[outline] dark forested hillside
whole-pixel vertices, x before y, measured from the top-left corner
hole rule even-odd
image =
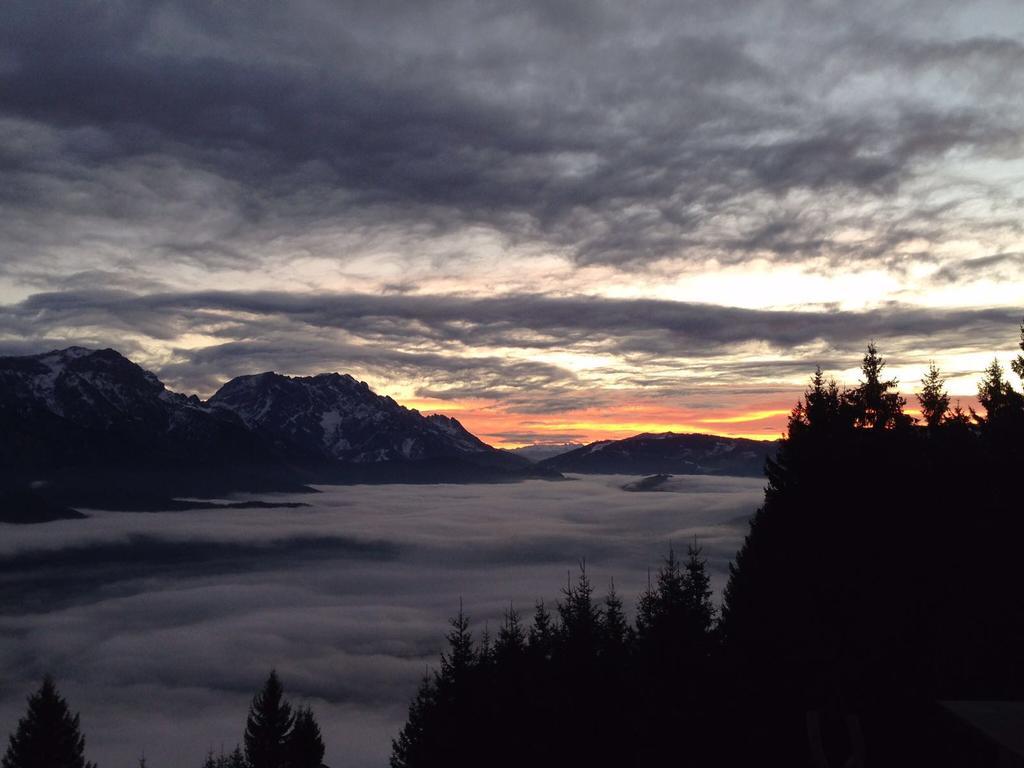
[[[873,344],[864,355],[860,385],[844,391],[818,371],[792,414],[777,456],[768,461],[766,496],[732,568],[720,612],[714,610],[699,547],[681,565],[671,552],[652,587],[640,599],[630,623],[613,589],[601,603],[583,570],[550,614],[541,603],[528,629],[511,609],[497,637],[473,640],[465,615],[454,618],[440,670],[425,678],[393,751],[392,768],[473,765],[799,765],[946,766],[995,764],[951,722],[940,701],[1024,698],[1024,599],[1020,592],[1020,548],[1024,533],[1018,474],[1024,460],[1024,400],[996,361],[986,370],[979,386],[980,414],[952,407],[940,373],[933,366],[922,383],[920,424],[905,413],[905,403]],[[1024,354],[1011,367],[1024,378]]]

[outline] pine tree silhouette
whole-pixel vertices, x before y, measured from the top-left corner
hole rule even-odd
[[[922,380],[922,391],[917,395],[920,405],[923,419],[928,427],[934,429],[940,425],[947,416],[950,405],[950,398],[945,388],[945,383],[937,366],[932,361],[925,376]]]
[[[469,617],[465,614],[461,600],[458,614],[450,620],[450,628],[447,638],[449,648],[441,657],[441,669],[439,677],[439,686],[443,688],[460,687],[466,683],[468,676],[476,661],[476,656],[472,635],[469,629],[470,625]]]
[[[437,722],[436,711],[438,701],[435,680],[429,673],[425,673],[422,679],[416,695],[410,704],[406,723],[397,738],[393,740],[390,761],[391,768],[416,768],[437,764],[431,761],[431,742],[437,735],[434,731]]]
[[[247,720],[244,738],[246,759],[251,768],[285,768],[287,757],[287,738],[294,719],[290,705],[283,697],[283,688],[275,670],[271,672],[261,691],[254,696]]]
[[[212,748],[208,751],[206,759],[203,764],[203,768],[249,768],[240,746],[236,745],[235,749],[230,754],[226,755],[222,751],[220,755],[215,756]]]
[[[286,738],[287,768],[320,768],[324,756],[325,750],[319,726],[311,709],[307,706],[300,706],[296,711],[291,731]]]
[[[522,657],[526,649],[526,636],[522,628],[518,613],[511,604],[509,608],[505,613],[503,622],[496,639],[494,647],[494,655],[498,663],[509,663],[513,660]]]
[[[1024,354],[1019,354],[1015,358],[1011,363],[1011,367],[1015,374],[1023,380],[1024,380]],[[1024,323],[1022,323],[1020,329],[1020,338],[1019,347],[1022,351],[1024,353]]]
[[[687,609],[690,631],[699,645],[706,645],[704,641],[713,628],[715,617],[715,608],[711,599],[712,593],[710,578],[706,569],[707,560],[702,557],[702,549],[694,537],[694,543],[688,547],[688,557],[684,566],[683,583],[683,601]]]
[[[4,768],[95,768],[94,764],[87,762],[84,757],[85,737],[79,732],[79,714],[71,715],[66,702],[59,694],[52,678],[46,675],[39,690],[28,698],[28,709],[26,715],[20,719],[16,731],[10,736],[8,748],[0,764]]]
[[[898,380],[881,378],[886,362],[878,353],[876,345],[871,341],[863,358],[861,368],[863,379],[859,386],[847,392],[847,403],[853,410],[856,426],[883,429],[910,425],[910,419],[903,414],[905,400],[897,391]]]
[[[528,642],[528,650],[533,657],[543,660],[549,659],[553,649],[555,630],[550,612],[546,608],[544,601],[540,600],[536,603],[533,621],[529,631]]]
[[[609,590],[605,598],[604,617],[604,653],[613,654],[620,652],[630,639],[630,629],[624,613],[623,604],[616,591],[613,579],[609,586]]]
[[[1006,378],[1005,373],[997,358],[985,369],[983,377],[978,386],[978,400],[987,413],[982,421],[992,422],[1016,416],[1024,405],[1024,398],[1017,392]]]

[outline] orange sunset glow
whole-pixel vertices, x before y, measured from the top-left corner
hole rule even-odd
[[[433,400],[409,404],[425,413],[442,413],[457,418],[469,430],[496,447],[513,448],[536,442],[588,442],[619,439],[642,433],[678,432],[687,433],[704,433],[761,440],[775,440],[783,432],[791,407],[763,408],[738,411],[719,409],[699,410],[667,407],[657,403],[638,403],[603,409],[579,409],[556,414],[518,414],[510,412],[496,402],[440,403]],[[525,439],[516,435],[530,435]]]

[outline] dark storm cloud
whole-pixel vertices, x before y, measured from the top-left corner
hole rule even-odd
[[[2,201],[34,224],[50,224],[46,237],[13,226],[6,253],[23,264],[43,246],[81,232],[81,220],[52,221],[57,212],[105,217],[109,224],[89,231],[100,243],[115,239],[114,222],[146,225],[139,257],[230,268],[247,260],[232,238],[269,222],[295,228],[337,217],[352,226],[424,226],[441,233],[479,222],[494,227],[512,242],[543,241],[586,263],[632,264],[668,255],[731,257],[737,242],[779,258],[856,258],[835,236],[843,218],[834,210],[817,222],[792,215],[805,204],[785,201],[790,192],[811,192],[837,209],[850,200],[881,207],[927,163],[956,148],[982,158],[1019,151],[1021,115],[1011,98],[1021,46],[987,32],[960,40],[895,36],[899,19],[917,19],[928,4],[846,5],[843,14],[801,3],[580,4],[576,2],[474,3],[456,1],[423,3],[12,3],[4,6],[0,37],[7,53],[0,65],[0,115],[11,119],[0,164],[6,183]],[[896,212],[867,210],[856,223],[873,232],[860,259],[887,248],[886,233],[895,227],[923,229],[933,243],[966,218],[931,220],[923,201]],[[891,82],[956,73],[950,100],[918,90],[917,99],[891,99]],[[171,222],[189,217],[188,205],[164,207],[167,199],[223,209],[214,232],[177,235]],[[855,76],[879,75],[874,94],[856,91]]]
[[[764,341],[779,349],[823,340],[840,347],[879,337],[908,341],[945,333],[977,338],[981,347],[1014,326],[1017,312],[1011,309],[932,309],[892,304],[875,311],[803,310],[762,310],[675,301],[589,297],[558,297],[530,294],[477,299],[454,296],[216,292],[135,295],[124,292],[67,292],[35,294],[21,303],[0,309],[0,329],[25,335],[55,327],[99,326],[141,331],[157,339],[170,339],[188,331],[243,338],[296,324],[306,330],[340,330],[370,341],[545,349],[572,347],[625,354],[712,356],[735,344]],[[228,343],[189,353],[197,370],[236,359],[288,359],[286,348]],[[407,360],[410,367],[436,367],[456,371],[473,367],[477,362],[426,353],[404,353],[341,346],[338,352],[362,360]],[[528,366],[529,374],[554,376],[554,367]],[[295,350],[294,363],[317,348],[312,342]]]

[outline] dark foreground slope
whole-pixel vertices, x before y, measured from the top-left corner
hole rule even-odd
[[[989,713],[1018,748],[1024,685],[1024,610],[1020,569],[1024,524],[1019,469],[1024,461],[1024,399],[995,364],[980,383],[981,416],[950,409],[937,374],[921,395],[926,426],[913,423],[873,347],[868,348],[860,386],[843,391],[818,374],[791,418],[777,457],[769,462],[765,500],[732,567],[721,610],[710,602],[709,578],[697,543],[683,564],[672,553],[637,601],[630,623],[613,587],[601,601],[584,572],[563,590],[554,612],[539,603],[529,623],[510,610],[497,633],[473,637],[462,613],[455,617],[439,670],[422,683],[393,749],[392,768],[452,768],[475,765],[485,752],[493,766],[752,766],[929,766],[944,768],[1019,764],[955,713]],[[1024,355],[1013,368],[1024,378]]]
[[[763,472],[766,459],[777,450],[777,443],[699,434],[679,434],[678,433],[643,434],[621,440],[596,442],[539,462],[539,466],[564,473],[649,475],[656,474],[703,474],[749,476],[760,476]]]

